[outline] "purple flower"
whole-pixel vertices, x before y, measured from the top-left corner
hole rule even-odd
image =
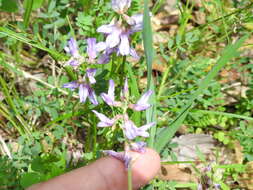
[[[71,81],[73,82],[65,83],[63,86],[63,88],[68,88],[73,91],[74,90],[79,87],[79,85],[77,81]]]
[[[198,190],[203,190],[202,184],[198,184],[197,189]]]
[[[87,98],[88,97],[92,104],[97,105],[98,105],[98,100],[97,102],[96,96],[94,91],[90,86],[90,85],[83,83],[81,83],[79,87],[79,92],[80,102],[85,102]]]
[[[132,34],[137,31],[136,25],[134,19],[132,19],[134,25],[127,29],[123,27],[118,23],[114,21],[113,20],[110,24],[106,24],[101,26],[97,29],[97,31],[106,35],[105,46],[106,44],[105,54],[103,57],[104,60],[107,60],[111,53],[116,52],[118,55],[118,53],[122,55],[130,55],[135,59],[139,60],[139,57],[134,49],[130,47],[129,36],[131,34]],[[104,43],[102,49],[104,50]],[[142,23],[141,26],[142,28]],[[101,47],[100,50],[101,52]]]
[[[112,8],[114,11],[120,14],[122,14],[126,12],[130,6],[131,4],[131,0],[112,0],[111,2]]]
[[[132,21],[131,25],[130,23],[131,27],[131,33],[137,32],[142,30],[143,26],[143,14],[136,14],[130,17]]]
[[[154,125],[156,124],[154,122],[144,125],[140,127],[139,128],[135,126],[135,125],[132,121],[127,118],[127,120],[126,118],[123,124],[123,127],[124,133],[127,138],[131,140],[137,137],[137,136],[148,137],[149,137],[149,132],[148,134],[147,130]]]
[[[221,185],[216,183],[215,185],[214,183],[214,186],[215,190],[217,190],[221,189]]]
[[[119,26],[116,24],[111,23],[109,24],[100,26],[97,30],[97,32],[106,34],[107,35],[106,39],[106,43],[107,47],[112,48],[117,46],[120,42],[120,36],[123,32],[123,29]]]
[[[79,88],[79,94],[80,102],[85,102],[87,98],[88,97],[92,104],[97,105],[98,103],[94,90],[91,88],[90,84],[94,84],[96,81],[94,77],[96,70],[97,69],[92,69],[88,68],[86,71],[86,75],[85,75],[83,80],[81,82],[77,81],[73,81],[65,84],[64,83],[63,88],[67,88],[73,91],[74,89]],[[85,79],[88,78],[89,82]]]
[[[110,55],[117,50],[114,49],[116,48],[106,48],[105,46],[104,52],[98,59],[97,63],[100,64],[105,64],[109,63],[110,59]],[[103,44],[106,46],[106,43]],[[100,50],[101,50],[103,51],[101,47]]]
[[[98,52],[104,51],[106,48],[106,43],[104,42],[100,42],[96,43],[96,38],[88,38],[87,41],[88,46],[87,47],[87,53],[89,57],[89,61],[90,63],[94,63],[95,60],[97,56]]]
[[[83,61],[83,57],[79,54],[78,47],[77,43],[74,38],[71,38],[68,42],[68,46],[67,46],[64,48],[67,53],[71,54],[71,58],[68,60],[66,64],[75,67],[79,66],[82,62]]]
[[[106,93],[101,93],[101,96],[102,98],[108,105],[113,106],[119,106],[121,105],[120,102],[115,101],[115,97],[114,93],[115,89],[115,85],[113,80],[110,80],[109,83],[109,87],[107,95]]]
[[[129,55],[130,53],[130,46],[128,36],[130,36],[126,33],[122,33],[120,36],[120,38],[119,51],[121,55]]]
[[[148,102],[149,97],[151,96],[152,92],[153,91],[149,90],[147,92],[143,94],[141,98],[136,102],[138,103],[128,106],[134,110],[138,111],[142,111],[147,109],[151,106]]]
[[[96,38],[88,38],[87,41],[88,46],[87,47],[87,53],[89,57],[89,61],[92,62],[94,62],[94,60],[97,56],[96,45]]]
[[[105,153],[105,154],[113,157],[121,161],[123,161],[126,169],[129,169],[129,167],[131,163],[132,158],[131,157],[127,152],[123,153],[125,152],[119,152],[119,153],[112,150],[104,150],[103,153]]]
[[[96,51],[99,52],[100,52],[106,49],[106,43],[104,42],[100,42],[96,44]]]
[[[130,51],[129,53],[137,62],[140,58],[140,56],[139,56],[134,48],[130,48]]]
[[[114,119],[110,119],[103,114],[98,112],[94,110],[92,110],[100,120],[100,121],[97,126],[100,127],[108,127],[114,125],[115,121]]]
[[[106,34],[107,35],[106,40],[106,46],[109,48],[113,48],[117,46],[118,46],[119,50],[119,53],[122,55],[129,55],[130,53],[129,37],[129,33],[122,28],[119,24],[115,23],[111,23],[109,24],[100,26],[97,30],[97,32]]]
[[[130,149],[133,151],[135,151],[141,153],[145,153],[146,151],[145,147],[146,147],[147,144],[145,142],[141,141],[135,143],[131,143],[130,145]]]
[[[74,38],[70,38],[70,40],[68,42],[68,46],[67,46],[64,48],[66,52],[71,54],[73,57],[77,57],[79,56],[78,47],[76,40]]]
[[[87,76],[89,80],[89,81],[91,84],[95,84],[96,82],[95,78],[94,77],[96,73],[96,69],[92,68],[87,68],[86,73],[85,77],[86,76]]]

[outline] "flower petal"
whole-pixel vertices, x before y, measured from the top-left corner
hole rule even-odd
[[[117,12],[121,14],[127,11],[131,4],[131,0],[112,0],[111,3],[112,9],[116,12]]]
[[[132,108],[137,111],[142,111],[147,109],[151,106],[148,102],[148,100],[152,93],[153,93],[152,90],[148,90],[147,92],[143,94],[141,98],[140,98],[136,104],[134,104]]]
[[[141,153],[145,153],[146,151],[145,146],[146,148],[147,143],[146,143],[142,141],[138,141],[140,142],[132,143],[130,144],[130,148],[133,152],[134,151]]]
[[[86,85],[84,84],[80,84],[79,89],[79,94],[80,102],[85,102],[87,98],[88,94],[88,89]]]
[[[96,44],[96,38],[88,38],[87,41],[88,46],[87,47],[87,53],[89,57],[90,60],[92,60],[96,58],[97,57]]]
[[[120,36],[121,41],[119,47],[119,51],[121,55],[129,55],[130,51],[130,47],[129,42],[128,35],[124,34]]]
[[[132,57],[138,61],[140,58],[140,56],[139,56],[134,48],[130,48],[130,52],[129,53]]]
[[[138,136],[147,137],[149,137],[149,133],[147,131],[149,128],[155,125],[155,122],[153,122],[142,126],[137,129],[138,133],[137,131]]]
[[[114,102],[113,98],[112,100],[111,98],[108,94],[104,93],[101,93],[101,98],[105,101],[103,102],[107,102],[105,103],[109,105],[109,106],[113,106],[115,102]]]
[[[69,66],[76,67],[80,65],[80,64],[78,60],[72,57],[70,57],[72,58],[68,60],[66,64],[67,65],[71,65]]]
[[[108,94],[113,101],[115,99],[114,94],[115,88],[115,84],[113,80],[111,80],[113,79],[109,80],[109,85]]]
[[[95,84],[96,82],[95,78],[94,77],[96,73],[96,69],[92,68],[88,68],[86,71],[87,76],[91,84]]]
[[[131,157],[128,153],[119,152],[119,153],[112,150],[105,150],[102,152],[109,156],[111,156],[121,161],[123,161],[126,169],[129,169],[129,167],[131,163],[132,158]]]
[[[107,47],[112,48],[116,46],[120,43],[120,34],[116,32],[112,32],[114,33],[109,34],[106,39],[106,43]]]
[[[100,42],[98,43],[97,43],[95,48],[97,52],[100,52],[105,50],[106,48],[106,43],[104,42]]]
[[[91,87],[88,87],[88,97],[92,104],[97,105],[98,105],[98,103],[95,92]]]
[[[74,57],[78,57],[79,55],[78,50],[78,46],[76,40],[73,38],[71,38],[68,42],[68,46],[70,54]]]
[[[131,140],[138,136],[138,132],[137,129],[138,129],[132,121],[127,119],[127,120],[124,121],[123,126],[123,130],[126,137],[130,140]]]
[[[103,114],[98,112],[94,110],[91,111],[94,112],[96,115],[100,120],[99,125],[98,123],[98,127],[107,127],[112,126],[115,122],[115,120],[114,119],[110,119]]]
[[[109,55],[105,53],[106,54],[103,54],[98,58],[97,63],[100,64],[105,64],[109,63],[110,59],[110,56]]]
[[[101,26],[97,28],[97,32],[102,33],[108,34],[112,33],[113,27],[111,24],[106,24],[108,25],[101,25]]]
[[[70,88],[68,89],[73,90],[79,87],[79,85],[77,81],[73,81],[68,83],[63,84],[63,86],[61,87],[66,88]]]

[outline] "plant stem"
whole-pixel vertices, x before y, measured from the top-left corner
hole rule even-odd
[[[128,173],[128,190],[132,190],[132,169],[131,164],[129,164]]]

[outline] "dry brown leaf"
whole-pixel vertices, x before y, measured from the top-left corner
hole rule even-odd
[[[252,190],[253,188],[253,161],[249,162],[246,165],[246,171],[243,175],[242,173],[242,179],[241,177],[240,183],[241,183],[246,187],[248,188],[246,189]]]
[[[235,141],[234,142],[235,156],[235,163],[242,164],[243,162],[243,157],[244,159],[243,152],[243,147],[241,146],[239,141],[237,140]]]
[[[223,69],[219,74],[222,79],[222,80],[219,81],[224,84],[225,83],[232,83],[230,82],[234,83],[235,81],[240,79],[240,72],[238,70],[234,69]]]
[[[202,25],[200,24],[205,24],[206,22],[206,14],[204,12],[200,11],[196,11],[195,13],[194,11],[195,17],[193,17],[193,18],[196,23]]]
[[[191,169],[187,167],[182,167],[182,164],[180,167],[180,164],[174,164],[172,165],[168,164],[163,164],[161,167],[160,172],[159,170],[158,178],[162,180],[172,180],[180,182],[197,182],[197,180],[196,175],[192,175]]]
[[[199,159],[197,153],[197,147],[204,155],[208,156],[207,155],[211,154],[215,144],[215,140],[211,137],[213,136],[202,134],[186,134],[188,135],[183,135],[179,137],[173,138],[172,141],[173,143],[177,143],[178,145],[179,146],[175,148],[174,147],[173,152],[177,155],[178,161],[194,161]]]

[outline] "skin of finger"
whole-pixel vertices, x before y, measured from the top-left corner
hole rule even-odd
[[[57,189],[66,190],[127,190],[127,172],[122,162],[114,158],[110,157],[106,157],[100,159],[93,163],[87,166],[77,169],[48,181],[40,184],[34,185],[26,190],[59,190]],[[147,151],[143,154],[139,154],[137,159],[134,162],[132,168],[133,182],[133,186],[135,190],[142,186],[146,184],[156,175],[160,168],[160,158],[158,154],[153,150],[147,148]]]

